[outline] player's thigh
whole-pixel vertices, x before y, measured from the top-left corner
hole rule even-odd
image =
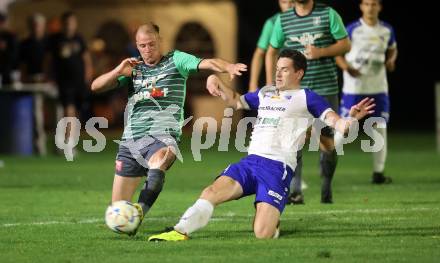
[[[174,154],[175,150],[174,146],[164,146],[162,147],[155,150],[155,151],[148,160],[148,167],[151,169],[156,169],[167,170],[173,164],[176,159],[176,155]]]
[[[123,200],[131,201],[132,197],[143,178],[146,174],[147,169],[143,165],[139,160],[133,157],[130,151],[126,146],[120,145],[116,158],[115,165],[115,173],[113,185],[112,196],[112,201],[116,201]]]
[[[256,204],[256,212],[254,222],[254,233],[257,238],[271,238],[274,236],[280,217],[280,213],[279,209],[270,204],[264,202],[260,202]]]
[[[235,180],[228,176],[222,175],[217,178],[212,185],[209,186],[204,189],[200,197],[202,199],[209,200],[212,204],[217,205],[227,201],[234,200],[240,198],[243,194],[243,190],[241,185]]]
[[[134,177],[130,177],[117,175],[115,174],[113,183],[112,198],[112,202],[118,201],[121,200],[132,201],[132,198],[139,184],[142,180],[143,176]]]

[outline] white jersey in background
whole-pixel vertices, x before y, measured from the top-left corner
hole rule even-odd
[[[388,84],[386,76],[385,59],[385,54],[388,49],[397,47],[393,28],[387,23],[380,21],[374,26],[368,26],[362,18],[346,27],[351,41],[351,50],[345,56],[346,61],[354,68],[360,71],[362,75],[356,78],[352,77],[348,72],[344,71],[343,76],[344,81],[343,90],[343,94],[367,94],[388,93]]]
[[[240,100],[246,109],[257,109],[258,113],[257,120],[254,126],[250,143],[248,153],[257,155],[274,160],[280,161],[290,166],[294,171],[296,166],[296,152],[303,147],[307,129],[312,125],[314,118],[319,118],[324,120],[326,114],[332,110],[326,100],[309,89],[290,90],[280,91],[275,86],[266,86],[254,92],[245,94],[241,96]]]

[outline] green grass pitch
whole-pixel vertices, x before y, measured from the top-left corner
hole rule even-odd
[[[255,240],[252,229],[253,209],[253,196],[222,205],[217,208],[209,225],[193,235],[191,241],[176,243],[149,243],[145,241],[149,235],[162,231],[164,227],[174,225],[186,208],[196,200],[203,187],[210,183],[229,163],[238,161],[245,154],[233,151],[221,152],[204,150],[202,154],[203,162],[194,162],[188,146],[188,138],[184,139],[182,146],[184,163],[177,162],[168,173],[164,190],[145,220],[137,236],[133,238],[116,234],[107,229],[102,216],[110,199],[116,144],[108,140],[106,150],[101,153],[81,153],[74,162],[67,162],[63,157],[27,158],[0,156],[0,262],[229,262],[439,262],[440,254],[440,155],[436,153],[434,136],[429,134],[391,134],[387,174],[395,179],[393,184],[382,186],[370,185],[371,154],[362,153],[358,142],[346,148],[346,155],[341,157],[334,182],[334,205],[323,205],[319,203],[320,179],[318,175],[318,153],[305,153],[304,178],[309,187],[305,192],[305,206],[287,206],[281,220],[281,237],[277,240]]]

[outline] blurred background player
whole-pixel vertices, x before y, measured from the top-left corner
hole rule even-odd
[[[360,5],[360,9],[362,12],[362,17],[348,26],[347,30],[352,43],[352,47],[349,53],[345,54],[345,57],[339,56],[336,60],[338,65],[343,71],[343,92],[341,100],[340,114],[346,117],[351,106],[357,103],[367,96],[374,98],[377,105],[372,116],[377,117],[382,117],[384,120],[380,128],[374,127],[376,131],[384,140],[384,146],[379,152],[373,152],[373,168],[372,183],[376,184],[389,183],[393,180],[389,177],[384,176],[384,171],[387,153],[387,130],[386,125],[389,119],[389,109],[388,86],[386,71],[394,71],[397,54],[397,47],[396,40],[393,28],[388,24],[378,19],[382,8],[382,0],[361,0]]]
[[[59,92],[59,97],[64,109],[64,117],[74,117],[78,118],[82,109],[86,108],[87,104],[86,100],[88,91],[86,84],[91,83],[93,72],[91,58],[84,40],[77,30],[78,26],[78,22],[76,16],[73,12],[68,11],[62,14],[61,19],[62,31],[51,35],[48,40],[48,63],[50,66],[50,73],[58,88]],[[66,133],[64,138],[56,138],[56,140],[64,140],[68,145],[73,143],[68,140],[70,133],[79,129],[72,127],[73,123],[69,123],[66,129]]]
[[[338,93],[337,70],[334,57],[338,55],[342,55],[350,50],[350,43],[342,19],[335,10],[323,4],[310,0],[296,0],[293,9],[281,14],[276,20],[271,38],[270,45],[266,54],[266,80],[268,85],[273,83],[274,66],[278,50],[284,48],[291,48],[299,50],[307,57],[308,72],[300,84],[304,87],[309,88],[326,99],[330,104],[333,110],[337,111],[339,102]],[[337,162],[337,156],[334,146],[334,131],[328,127],[324,127],[320,135],[320,171],[322,179],[321,196],[321,203],[333,203],[331,185]],[[301,151],[297,156],[298,162],[291,188],[292,193],[289,197],[289,202],[293,204],[301,204],[305,202],[301,189],[302,159]]]
[[[47,48],[46,23],[46,18],[42,14],[36,13],[28,17],[27,23],[28,25],[29,35],[24,39],[20,42],[19,53],[19,59],[21,75],[22,81],[28,83],[43,82],[46,78],[44,75],[44,60]]]
[[[231,78],[247,70],[246,64],[232,64],[218,58],[208,59],[202,59],[178,50],[173,50],[166,54],[162,53],[159,27],[151,22],[139,27],[136,33],[136,45],[142,57],[136,58],[127,58],[111,71],[100,76],[93,81],[92,90],[96,92],[117,88],[128,88],[129,96],[127,107],[127,121],[116,158],[115,172],[112,195],[112,202],[123,200],[131,201],[133,194],[144,176],[148,176],[139,195],[138,202],[144,215],[149,211],[162,190],[165,178],[165,171],[170,168],[176,158],[177,144],[180,139],[183,120],[183,108],[186,90],[186,82],[189,75],[200,70],[211,70],[217,72],[226,72],[230,74]]]
[[[263,28],[257,43],[257,46],[253,54],[251,64],[250,70],[249,91],[250,92],[256,91],[259,86],[259,79],[261,71],[265,57],[266,52],[269,45],[270,39],[275,21],[278,16],[281,13],[277,13],[265,21]],[[292,0],[278,0],[279,7],[281,12],[284,12],[293,7],[294,1]]]
[[[307,67],[307,60],[298,50],[284,49],[280,54],[277,64],[275,86],[266,86],[258,91],[246,94],[241,96],[222,83],[217,76],[213,75],[208,78],[207,87],[212,95],[221,97],[231,107],[238,109],[258,109],[258,120],[254,127],[247,157],[242,158],[239,162],[229,165],[212,184],[204,189],[200,197],[182,216],[179,222],[175,225],[173,230],[160,234],[151,236],[148,241],[180,241],[187,240],[189,234],[207,225],[213,213],[214,207],[222,203],[255,194],[255,206],[256,210],[253,225],[254,233],[257,238],[262,239],[277,238],[279,234],[279,221],[287,200],[290,182],[294,176],[297,150],[303,146],[306,133],[314,118],[319,118],[342,133],[347,133],[353,119],[341,119],[331,108],[326,100],[309,89],[301,89],[301,80],[305,75]],[[350,116],[359,119],[372,112],[370,108],[374,107],[373,100],[365,99],[350,110]]]
[[[17,40],[15,34],[11,32],[8,28],[7,22],[7,18],[6,14],[0,12],[0,86],[5,85],[12,84],[12,72],[16,69],[17,65],[18,51],[18,45]]]

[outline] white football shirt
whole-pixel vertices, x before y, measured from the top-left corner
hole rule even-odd
[[[312,124],[315,117],[324,120],[326,114],[332,110],[325,99],[309,89],[304,89],[280,91],[275,86],[266,86],[256,91],[241,96],[240,99],[246,109],[258,109],[258,116],[253,130],[249,147],[248,154],[254,154],[285,163],[295,170],[296,166],[296,157],[297,151],[303,147],[307,130]]]
[[[361,19],[349,25],[347,29],[351,42],[351,50],[345,56],[346,61],[354,68],[360,71],[362,75],[356,78],[352,77],[348,72],[344,71],[343,76],[344,83],[343,86],[343,92],[346,94],[367,94],[388,93],[388,84],[386,76],[385,59],[385,54],[387,50],[396,47],[396,42],[393,28],[387,23],[380,21],[374,26],[370,26]]]

